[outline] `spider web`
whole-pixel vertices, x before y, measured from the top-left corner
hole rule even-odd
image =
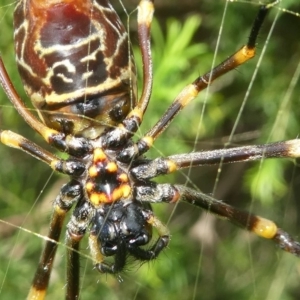
[[[132,260],[123,276],[124,283],[119,283],[114,277],[99,274],[93,269],[86,243],[82,244],[81,277],[82,290],[81,299],[151,299],[155,298],[180,299],[299,299],[299,259],[276,249],[273,243],[259,238],[240,229],[225,221],[217,219],[186,204],[173,205],[153,205],[155,213],[169,226],[172,236],[170,245],[157,260],[142,266]],[[299,135],[299,77],[300,51],[299,38],[300,10],[297,0],[282,0],[279,6],[271,11],[259,36],[257,57],[245,65],[218,80],[183,111],[159,139],[149,154],[150,157],[195,151],[224,148],[237,145],[256,144],[295,138]],[[201,0],[170,1],[156,1],[156,19],[153,25],[154,87],[152,99],[139,135],[151,127],[162,114],[182,88],[196,77],[210,69],[216,56],[216,64],[236,51],[247,39],[251,25],[258,9],[258,1],[237,1],[233,2]],[[35,270],[48,226],[52,203],[65,178],[53,173],[48,167],[25,154],[1,145],[0,150],[0,295],[8,299],[13,297],[25,298]],[[156,179],[160,182],[174,182],[186,184],[242,209],[248,210],[273,220],[281,227],[299,239],[298,197],[300,176],[296,161],[275,159],[256,162],[197,168]],[[26,99],[17,72],[13,56],[12,35],[12,14],[15,3],[10,0],[3,0],[0,6],[0,50],[11,77],[22,97]],[[1,89],[0,94],[0,128],[15,131],[46,147],[41,138],[32,131],[17,114]],[[65,274],[64,255],[65,250],[62,239],[55,261],[49,289],[49,299],[60,299],[64,297]],[[122,2],[126,12],[118,2],[116,6],[129,28],[139,72],[141,68],[137,46],[135,8],[138,1],[126,0]]]

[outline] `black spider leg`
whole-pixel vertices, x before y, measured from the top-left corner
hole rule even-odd
[[[200,207],[221,217],[225,217],[230,221],[265,238],[273,239],[282,249],[298,256],[300,255],[300,244],[292,239],[288,234],[280,229],[271,221],[237,209],[220,201],[201,193],[183,186],[165,184],[158,185],[154,184],[148,185],[146,183],[136,188],[136,200],[149,203],[170,202],[175,202],[182,198],[182,200],[196,206]],[[204,152],[186,154],[174,155],[167,158],[159,158],[140,165],[131,170],[131,174],[136,180],[144,182],[159,175],[170,173],[182,168],[194,166],[217,164],[221,161],[229,163],[252,160],[259,160],[263,158],[280,157],[294,158],[300,155],[299,139],[290,141],[273,143],[266,145],[241,147]],[[258,34],[264,19],[269,9],[278,2],[276,2],[261,7],[252,27],[247,45],[205,75],[196,79],[192,84],[187,86],[179,95],[167,111],[151,130],[141,139],[134,145],[128,147],[121,152],[118,159],[122,161],[130,161],[135,157],[145,153],[152,145],[154,141],[168,126],[171,121],[196,95],[216,78],[244,63],[255,55],[255,45]]]
[[[62,227],[65,216],[75,202],[76,203],[82,196],[82,190],[77,181],[71,180],[67,185],[63,186],[60,193],[54,203],[54,209],[52,215],[48,234],[46,244],[43,249],[42,255],[29,292],[27,299],[43,299],[49,282],[52,266],[61,232]],[[72,177],[72,178],[76,178],[82,174],[85,170],[85,165],[76,159],[72,159],[62,160],[31,141],[13,132],[7,130],[3,131],[0,130],[0,141],[7,146],[21,150],[34,157],[42,161],[48,165],[54,170]],[[71,266],[72,270],[67,270],[67,290],[70,284],[79,272],[79,258],[75,256],[77,255],[78,246],[76,243],[72,244],[67,245],[71,248],[73,247],[75,251],[71,251],[69,256],[72,261]],[[71,294],[78,293],[78,285],[76,285],[77,280],[70,286]]]
[[[152,63],[151,42],[150,31],[154,10],[154,0],[140,0],[137,10],[138,12],[137,18],[138,22],[138,37],[141,53],[143,69],[143,87],[142,94],[137,104],[121,123],[113,130],[107,134],[103,143],[103,147],[114,147],[122,144],[132,137],[139,127],[142,122],[145,113],[150,100],[153,82],[153,70]]]
[[[154,244],[148,249],[144,249],[137,246],[135,245],[139,243],[132,244],[132,246],[128,248],[128,250],[132,256],[142,261],[149,261],[155,259],[160,253],[164,248],[166,248],[169,243],[170,239],[170,234],[168,228],[154,215],[152,211],[144,211],[144,216],[148,224],[156,228],[157,232],[158,232],[159,236]]]
[[[119,282],[123,281],[122,277],[118,274],[125,268],[128,251],[125,241],[123,239],[119,239],[116,249],[111,249],[111,251],[106,249],[105,255],[101,253],[100,248],[101,250],[101,245],[98,240],[98,235],[93,232],[91,232],[89,236],[89,243],[90,251],[92,255],[95,267],[99,272],[108,274],[112,274],[116,276]],[[104,258],[111,255],[115,256],[114,257],[114,263],[108,263]]]
[[[114,208],[115,204],[105,205],[110,208],[104,212],[104,217],[100,226],[95,225],[95,215],[97,215],[97,209],[91,205],[88,199],[84,196],[75,209],[67,226],[66,244],[67,248],[67,264],[68,268],[67,273],[67,299],[77,299],[79,294],[73,292],[72,285],[79,286],[79,269],[75,268],[75,274],[72,266],[74,262],[77,267],[79,256],[79,243],[86,233],[86,229],[90,228],[89,233],[89,246],[92,260],[96,269],[103,273],[117,274],[118,279],[122,281],[121,277],[118,274],[125,266],[127,255],[127,247],[122,239],[117,240],[118,244],[116,249],[106,247],[104,251],[98,239],[102,231],[105,231],[105,224],[109,223],[108,219]],[[110,264],[106,263],[105,258],[107,256],[111,256],[115,255],[115,260],[114,264]],[[105,232],[109,235],[117,229],[111,228]],[[103,212],[103,209],[100,205],[99,210]]]
[[[175,185],[170,189],[177,190],[182,200],[183,201],[204,209],[220,217],[225,218],[236,225],[241,227],[254,233],[261,237],[273,240],[281,249],[294,255],[300,258],[300,243],[296,241],[286,232],[280,228],[278,228],[274,222],[256,215],[243,211],[237,209],[221,201],[199,192],[181,185]]]
[[[136,199],[141,201],[157,203],[158,202],[177,202],[180,197],[184,201],[204,209],[217,215],[225,218],[243,228],[253,232],[262,237],[274,240],[282,249],[295,255],[300,257],[300,244],[290,237],[288,233],[279,228],[271,221],[252,214],[248,212],[244,212],[202,193],[183,186],[166,184],[158,185],[153,184],[149,186],[147,185],[135,188],[137,192]],[[131,170],[131,174],[139,181],[145,181],[156,176],[174,172],[177,170],[193,166],[210,165],[218,164],[222,159],[224,163],[259,160],[265,158],[295,158],[300,157],[300,140],[295,139],[289,141],[273,143],[265,145],[239,147],[235,148],[175,155],[164,158],[160,158],[147,162],[136,167]]]
[[[67,278],[66,295],[66,299],[78,299],[79,295],[80,279],[80,264],[79,257],[80,259],[79,249],[80,241],[84,236],[89,225],[94,215],[95,210],[86,199],[82,197],[81,201],[78,201],[70,220],[67,225],[66,241],[67,255]]]
[[[54,170],[67,175],[76,177],[81,175],[85,170],[85,164],[74,158],[64,160],[59,158],[53,154],[39,146],[33,142],[20,135],[8,130],[0,130],[0,141],[5,145],[12,148],[18,149],[25,152],[38,160],[42,161],[48,165]]]
[[[231,163],[251,161],[257,161],[266,158],[296,158],[300,157],[300,139],[293,139],[295,140],[284,141],[261,145],[244,146],[240,147],[189,153],[173,155],[165,158],[161,157],[144,163],[132,169],[131,172],[135,179],[142,181],[162,175],[171,173],[183,168],[193,167],[207,165],[214,165],[218,164],[222,161],[224,163]]]
[[[128,162],[148,151],[152,146],[154,142],[164,131],[179,112],[193,100],[197,97],[197,95],[216,79],[222,76],[230,71],[235,69],[255,56],[256,48],[256,42],[258,35],[269,9],[276,4],[276,2],[268,5],[261,6],[259,11],[252,26],[247,44],[239,49],[236,53],[232,55],[204,75],[197,78],[190,84],[183,88],[183,89],[175,99],[171,105],[163,115],[153,127],[138,141],[134,145],[130,145],[127,147],[119,154],[118,159],[124,162]]]
[[[297,256],[300,256],[300,244],[291,237],[284,231],[276,226],[276,224],[272,221],[235,208],[221,201],[190,188],[180,185],[146,183],[148,179],[164,174],[171,173],[179,169],[192,166],[209,165],[217,164],[221,159],[225,162],[237,162],[251,160],[258,160],[263,158],[280,157],[284,157],[293,158],[300,157],[300,140],[292,140],[285,142],[281,142],[265,145],[240,147],[236,148],[186,154],[174,155],[167,158],[161,158],[139,165],[131,170],[132,175],[137,180],[146,182],[144,184],[135,188],[136,196],[136,200],[149,203],[159,203],[163,202],[172,203],[176,202],[180,199],[193,205],[215,214],[220,217],[228,219],[231,222],[264,238],[273,240],[280,248]]]
[[[45,295],[48,286],[53,264],[54,259],[56,252],[64,220],[67,213],[75,202],[77,202],[81,196],[81,189],[77,182],[71,181],[62,187],[60,193],[55,200],[53,208],[49,230],[47,237],[46,243],[43,250],[33,281],[31,288],[28,295],[27,299],[43,299]]]

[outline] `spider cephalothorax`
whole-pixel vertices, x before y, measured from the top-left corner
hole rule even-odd
[[[89,142],[94,149],[92,153],[85,156],[81,162],[69,159],[69,169],[76,170],[72,175],[77,195],[81,198],[68,225],[68,236],[75,239],[82,238],[89,227],[89,243],[96,267],[99,271],[107,273],[118,273],[124,268],[128,254],[142,261],[154,259],[169,242],[169,234],[165,226],[154,216],[147,199],[139,191],[141,187],[151,189],[156,185],[150,181],[140,182],[131,175],[131,168],[136,168],[146,161],[137,159],[133,165],[120,162],[116,158],[123,147],[119,146],[120,150],[105,149],[98,146],[102,139],[106,137],[106,132],[98,138]],[[154,245],[145,249],[139,247],[146,245],[151,242],[153,225],[157,228],[160,236]],[[104,261],[104,256],[115,256],[115,261],[111,266]],[[68,189],[72,186],[71,182]]]

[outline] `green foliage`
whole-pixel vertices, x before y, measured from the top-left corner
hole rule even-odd
[[[171,205],[154,205],[155,212],[170,228],[172,235],[170,246],[156,261],[141,266],[133,261],[123,275],[124,283],[120,284],[114,277],[100,275],[93,269],[91,261],[83,256],[81,261],[82,299],[261,299],[284,300],[299,299],[299,260],[276,249],[273,243],[253,236],[221,220],[206,218],[197,210],[181,203],[176,209]],[[265,46],[266,38],[278,9],[274,9],[268,18],[259,39],[258,58],[266,46],[266,52],[259,67],[257,58],[215,82],[208,91],[204,91],[174,119],[170,127],[160,136],[151,152],[150,157],[219,148],[223,148],[232,133],[230,146],[262,143],[295,138],[299,133],[299,81],[292,87],[292,79],[299,63],[299,30],[300,18],[284,12],[280,15],[269,43]],[[23,153],[0,145],[0,220],[10,223],[0,225],[0,295],[7,299],[24,299],[33,276],[44,241],[33,233],[46,234],[52,203],[62,183],[62,179],[46,166]],[[148,131],[162,115],[183,87],[211,68],[225,1],[193,0],[184,3],[178,0],[171,1],[156,1],[157,20],[152,24],[152,36],[154,71],[153,95],[138,137]],[[235,206],[249,210],[274,220],[293,235],[298,236],[298,219],[299,171],[291,161],[275,159],[251,163],[223,166],[214,196]],[[256,12],[258,1],[229,2],[216,60],[217,64],[238,49],[244,43]],[[0,51],[13,82],[23,98],[28,102],[17,74],[13,53],[11,23],[14,4],[9,0],[0,3]],[[213,167],[196,169],[157,179],[162,182],[183,182],[212,194],[217,170]],[[32,132],[11,106],[6,96],[0,90],[0,129],[8,129],[18,132],[44,146],[44,142]],[[62,239],[51,280],[48,299],[62,299],[65,281],[64,248]],[[232,131],[255,68],[259,71],[235,131]],[[294,12],[300,12],[297,0],[282,1],[281,6]],[[133,45],[139,77],[142,77],[138,46]],[[82,245],[82,254],[90,255],[86,245]],[[136,35],[132,33],[132,42],[136,41]],[[131,20],[135,20],[136,15],[132,13]]]

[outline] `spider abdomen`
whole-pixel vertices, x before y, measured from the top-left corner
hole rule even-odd
[[[135,103],[135,74],[135,69],[133,59],[129,54],[127,33],[116,13],[108,4],[107,0],[87,1],[76,0],[71,2],[60,0],[51,1],[21,0],[16,7],[14,16],[16,61],[26,92],[37,109],[42,120],[47,126],[65,133],[94,138],[101,134],[104,127],[111,126],[123,120]]]

